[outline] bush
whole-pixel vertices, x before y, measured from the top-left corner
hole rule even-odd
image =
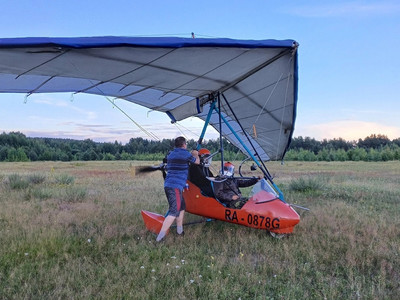
[[[293,149],[291,149],[287,151],[285,155],[285,160],[290,161],[298,161],[298,158],[297,151]]]
[[[325,184],[321,178],[316,178],[308,176],[304,177],[301,177],[297,179],[291,181],[289,185],[289,189],[293,191],[300,192],[312,192],[322,190],[325,188]]]
[[[34,173],[36,174],[32,174],[28,176],[28,179],[27,177],[29,183],[35,184],[39,184],[43,183],[46,179],[46,176],[42,174]]]
[[[356,147],[357,148],[351,149],[349,150],[347,154],[348,154],[348,159],[352,161],[365,161],[367,158],[367,152],[364,148],[360,148]]]
[[[397,146],[388,147],[390,146],[386,146],[380,149],[374,149],[372,148],[367,150],[363,148],[359,148],[357,147],[346,151],[345,149],[330,149],[324,148],[315,155],[312,151],[301,149],[292,149],[287,152],[284,159],[287,161],[353,161],[383,161],[400,160],[400,148]]]
[[[24,189],[28,187],[29,186],[29,182],[25,180],[18,174],[13,174],[8,177],[8,183],[11,189]]]
[[[317,159],[317,157],[312,151],[308,150],[300,149],[299,153],[298,154],[298,160],[303,161],[316,161]]]
[[[72,203],[79,202],[85,199],[87,192],[86,188],[80,187],[70,187],[65,190],[65,201],[68,202]]]
[[[53,191],[47,188],[37,188],[32,191],[32,195],[34,198],[42,200],[51,198],[52,196],[53,198]]]
[[[320,161],[331,161],[330,155],[328,150],[324,148],[325,149],[320,150],[317,155],[317,160]]]
[[[370,161],[381,161],[382,159],[382,157],[381,152],[372,148],[371,148],[368,153],[367,156],[367,160]]]
[[[123,151],[120,158],[122,160],[131,160],[133,159],[133,155],[130,154],[125,152],[126,151]]]
[[[103,160],[110,161],[115,160],[115,156],[113,154],[109,153],[105,153],[103,156]]]
[[[26,190],[24,195],[24,199],[28,201],[32,199],[36,199],[43,200],[53,197],[53,191],[47,188],[31,188],[31,187]]]
[[[60,174],[62,175],[57,175],[55,178],[55,182],[58,184],[64,185],[68,185],[73,184],[75,179],[71,176],[67,174]]]
[[[346,151],[343,149],[339,149],[335,151],[335,161],[346,161],[348,159]]]
[[[390,151],[392,150],[388,147],[390,146],[386,146],[382,149],[381,153],[381,157],[382,161],[390,161],[394,159],[395,155],[394,151]]]

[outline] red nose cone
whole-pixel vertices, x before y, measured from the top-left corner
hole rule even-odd
[[[271,210],[272,214],[278,218],[279,218],[279,228],[272,228],[270,231],[277,233],[292,233],[295,225],[297,225],[300,221],[300,217],[296,211],[288,204],[281,201],[273,201],[273,207]]]
[[[154,213],[147,211],[142,210],[141,212],[146,228],[150,231],[154,233],[158,234],[161,229],[163,222],[166,219],[162,215]]]

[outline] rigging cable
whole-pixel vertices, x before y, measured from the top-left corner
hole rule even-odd
[[[143,128],[142,126],[135,121],[124,111],[117,105],[116,106],[115,102],[108,97],[106,96],[104,96],[109,102],[119,110],[127,117],[143,132],[151,138],[155,139],[159,141],[161,140],[157,137],[157,136]]]
[[[187,131],[191,133],[192,134],[197,137],[198,135],[197,133],[189,129],[181,124],[178,123],[178,122],[174,122],[176,123],[173,123],[181,132],[184,136],[185,134],[181,131],[183,130],[179,129],[179,126],[183,128]],[[185,137],[187,140],[186,136]]]
[[[90,88],[94,88],[98,90],[100,93],[102,95],[114,106],[119,110],[127,117],[144,133],[151,138],[156,140],[160,140],[157,136],[143,128],[142,126],[135,121],[112,100],[108,97],[107,97],[105,93],[100,89],[99,84],[95,84],[92,80],[88,79],[87,80],[90,84]],[[81,93],[88,90],[88,88],[84,89],[86,90],[81,90],[73,93],[71,96],[71,102],[73,99],[73,95],[80,93]],[[75,64],[71,62],[71,65],[79,72],[81,72],[81,69]],[[57,58],[63,54],[67,52],[68,51],[66,51],[58,55],[51,60],[53,60]]]
[[[127,117],[144,133],[151,138],[159,141],[160,139],[154,134],[150,132],[145,129],[139,124],[135,121],[124,111],[117,105],[116,105],[114,101],[109,98],[100,88],[98,85],[94,84],[94,83],[92,80],[88,79],[88,81],[91,85],[91,87],[97,89],[109,102],[119,110]],[[76,64],[72,64],[73,67],[79,72],[81,71]],[[81,91],[76,91],[78,92],[74,92],[72,96],[76,94],[83,92]],[[114,100],[117,99],[116,97]]]
[[[187,140],[188,140],[187,136],[185,134],[179,127],[179,126],[176,125],[176,123],[174,123],[176,127],[181,133],[185,138]]]

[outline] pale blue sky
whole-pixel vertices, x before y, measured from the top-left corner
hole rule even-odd
[[[2,1],[2,11],[0,21],[0,37],[31,37],[35,36],[68,37],[113,35],[118,36],[176,36],[189,37],[192,31],[199,37],[223,37],[237,39],[295,39],[299,44],[299,81],[298,110],[294,136],[307,136],[322,140],[342,137],[348,140],[363,138],[371,134],[385,134],[391,139],[400,137],[400,98],[398,90],[400,86],[400,2],[396,0],[368,1],[318,1],[314,0],[280,1],[257,0],[247,1],[174,1],[126,1],[122,0],[106,1],[71,0],[67,1],[14,1]],[[88,138],[98,141],[120,141],[125,144],[131,137],[141,136],[147,138],[131,121],[103,97],[83,95],[57,94],[33,95],[27,98],[21,94],[0,94],[0,132],[20,131],[29,136],[42,136],[83,139]],[[172,138],[181,134],[177,127],[169,123],[169,119],[164,115],[118,100],[117,104],[137,122],[160,138]],[[201,122],[191,118],[182,123],[181,128],[187,137],[196,139],[201,130]]]

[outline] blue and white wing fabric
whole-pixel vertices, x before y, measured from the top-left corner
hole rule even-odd
[[[208,106],[212,96],[218,94],[223,97],[221,112],[237,135],[245,141],[245,146],[250,147],[250,141],[263,160],[274,160],[283,158],[292,137],[296,113],[297,93],[297,52],[298,44],[292,40],[264,40],[196,39],[169,37],[150,38],[124,37],[40,38],[0,38],[0,93],[24,93],[28,95],[35,93],[69,92],[94,94],[124,99],[151,109],[167,113],[174,122],[193,116],[206,120],[207,114],[204,108]],[[244,151],[243,145],[225,124],[222,128],[222,133],[229,141]],[[218,114],[213,114],[209,123],[219,131]]]

